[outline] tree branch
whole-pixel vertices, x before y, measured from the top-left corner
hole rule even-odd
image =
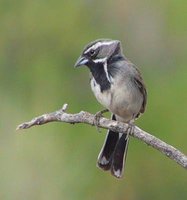
[[[21,124],[17,127],[17,131],[19,129],[26,129],[36,125],[42,125],[51,122],[63,122],[72,124],[79,123],[83,123],[91,125],[95,125],[94,124],[95,115],[89,113],[84,111],[78,112],[80,113],[72,114],[66,113],[67,108],[68,104],[64,104],[64,106],[59,110],[51,113],[45,114],[35,118],[28,122],[25,122]],[[142,141],[156,149],[168,157],[173,160],[186,169],[187,169],[187,156],[185,155],[177,149],[152,135],[142,130],[138,127],[134,125],[132,133],[130,133],[130,135]],[[109,129],[115,132],[117,132],[126,133],[127,129],[128,129],[129,125],[124,123],[111,120],[101,117],[99,121],[99,123],[98,127],[106,129]]]

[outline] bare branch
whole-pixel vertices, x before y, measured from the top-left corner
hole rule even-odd
[[[89,113],[84,111],[74,114],[70,114],[65,112],[67,109],[68,104],[64,104],[62,108],[60,110],[37,117],[28,122],[25,122],[21,124],[17,127],[17,130],[22,129],[26,129],[36,125],[42,125],[51,122],[63,122],[72,124],[79,123],[83,123],[91,125],[94,125],[95,119],[95,115]],[[187,156],[185,155],[177,149],[152,135],[142,130],[138,127],[134,126],[132,133],[130,133],[130,135],[144,142],[148,145],[149,145],[158,150],[171,159],[175,161],[180,165],[186,169],[187,169]],[[98,125],[100,128],[109,129],[115,132],[118,132],[125,133],[129,127],[128,124],[107,119],[103,117],[101,117],[99,121],[99,125]]]

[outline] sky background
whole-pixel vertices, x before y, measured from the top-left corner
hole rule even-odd
[[[50,123],[46,125],[21,131],[15,131],[17,125],[38,115],[57,110],[65,103],[69,104],[68,111],[74,113],[83,110],[95,113],[103,108],[96,100],[91,91],[89,81],[88,68],[74,69],[74,64],[86,44],[98,38],[109,38],[121,40],[125,55],[141,70],[148,92],[148,102],[146,112],[136,123],[137,125],[187,154],[187,128],[186,124],[187,114],[187,25],[187,2],[183,0],[148,1],[128,0],[104,1],[94,0],[79,0],[75,1],[45,0],[23,0],[14,1],[6,0],[0,0],[0,128],[0,199],[7,200],[17,199],[22,200],[59,200],[63,199],[112,200],[132,200],[187,199],[187,175],[186,170],[154,149],[133,138],[130,139],[125,174],[123,180],[117,180],[108,173],[100,170],[96,167],[97,157],[105,137],[105,129],[99,135],[94,127],[82,124],[76,125],[57,123]]]

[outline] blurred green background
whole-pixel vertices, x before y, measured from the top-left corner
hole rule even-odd
[[[0,124],[0,199],[5,200],[32,200],[89,199],[128,200],[187,199],[187,171],[160,153],[134,138],[130,140],[125,176],[122,180],[117,180],[109,174],[96,168],[96,159],[105,138],[105,129],[99,135],[95,128],[87,125],[71,125],[59,123],[52,123],[22,131],[15,132],[16,126],[20,123],[41,114],[59,109],[66,101],[69,105],[69,112],[77,112],[84,110],[95,113],[102,108],[95,99],[90,89],[88,71],[85,67],[76,71],[73,66],[84,46],[89,42],[98,38],[110,38],[122,40],[125,55],[140,68],[146,83],[148,91],[148,99],[147,112],[136,122],[140,127],[178,148],[187,155],[187,128],[186,124],[187,114],[187,2],[183,0],[148,1],[144,0],[118,0],[114,1],[84,0],[71,1],[49,0],[17,0],[19,1],[1,0],[0,5]]]

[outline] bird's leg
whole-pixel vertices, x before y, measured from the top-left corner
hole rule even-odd
[[[131,133],[132,135],[134,128],[134,120],[130,120],[128,123],[127,131],[127,135],[126,138],[128,138]]]
[[[103,109],[105,110],[102,110],[96,113],[94,117],[94,123],[93,123],[96,127],[97,131],[100,132],[99,125],[100,118],[104,116],[102,115],[107,112],[109,112],[109,110],[107,109]]]

